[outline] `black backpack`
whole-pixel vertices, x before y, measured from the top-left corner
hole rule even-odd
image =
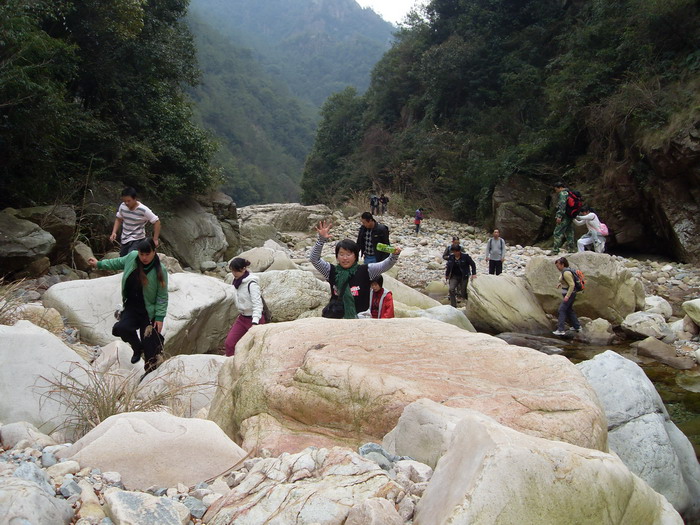
[[[567,216],[571,218],[575,218],[579,213],[581,209],[583,203],[581,193],[575,190],[567,190],[568,194],[566,201],[566,207],[565,212]]]
[[[272,322],[272,318],[271,313],[267,304],[262,294],[262,290],[259,284],[258,284],[260,288],[260,293],[261,299],[263,306],[263,316],[265,320],[266,324]],[[248,291],[250,295],[250,286],[252,282],[252,281],[248,283]]]

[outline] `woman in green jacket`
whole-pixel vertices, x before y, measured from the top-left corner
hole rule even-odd
[[[161,264],[152,238],[145,238],[137,244],[137,249],[122,257],[98,261],[92,257],[87,261],[93,268],[109,270],[123,270],[121,285],[124,308],[113,328],[112,334],[129,343],[133,350],[132,363],[137,363],[144,353],[146,374],[157,367],[157,356],[162,350],[162,334],[163,321],[166,315],[168,302],[168,275],[166,269]]]

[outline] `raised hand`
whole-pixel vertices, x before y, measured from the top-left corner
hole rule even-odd
[[[316,229],[317,233],[322,237],[326,239],[330,239],[330,232],[332,225],[330,221],[320,221]]]

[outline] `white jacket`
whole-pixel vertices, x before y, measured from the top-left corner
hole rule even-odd
[[[593,211],[589,213],[584,215],[580,215],[575,218],[574,219],[575,224],[580,226],[585,224],[589,232],[600,234],[600,221],[598,217]]]
[[[258,276],[251,273],[242,281],[240,286],[236,290],[235,299],[238,311],[242,315],[252,317],[253,323],[258,323],[262,317],[263,311],[263,306],[261,293]]]

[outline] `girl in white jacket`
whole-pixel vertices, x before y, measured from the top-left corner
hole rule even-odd
[[[584,252],[587,245],[593,244],[595,252],[602,253],[605,251],[605,238],[601,233],[601,223],[597,215],[591,207],[583,207],[581,213],[573,220],[577,226],[586,225],[588,230],[577,242],[579,252]]]
[[[236,302],[239,314],[231,328],[225,343],[225,356],[233,356],[235,352],[235,345],[252,326],[266,323],[263,313],[263,301],[257,276],[249,272],[248,268],[251,263],[245,259],[236,257],[231,261],[230,268],[234,277],[233,285],[236,290]]]

